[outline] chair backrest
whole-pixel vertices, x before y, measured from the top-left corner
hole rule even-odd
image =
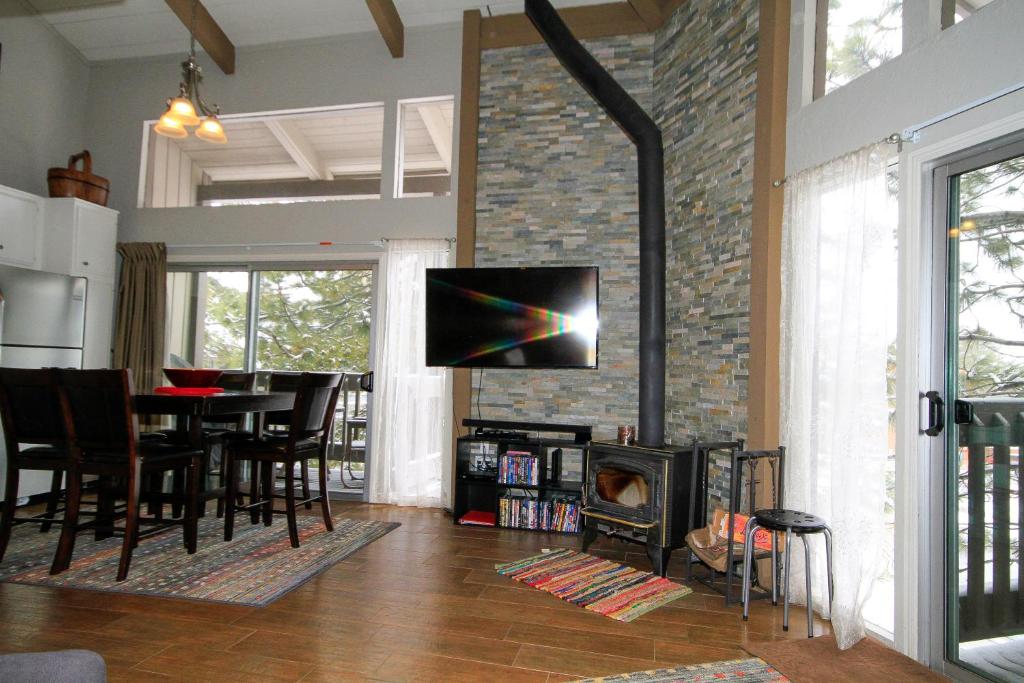
[[[229,391],[253,391],[256,379],[256,372],[226,371],[220,376],[215,384],[219,387]]]
[[[86,460],[92,452],[118,452],[134,458],[139,432],[139,422],[134,407],[134,390],[131,369],[105,370],[75,370],[57,369],[55,373],[64,416],[65,427],[71,443]]]
[[[215,385],[228,391],[253,391],[256,381],[256,372],[225,371],[218,379]],[[241,429],[247,416],[246,412],[235,414],[220,414],[213,416],[204,416],[203,420],[204,424],[221,425],[230,425],[237,429]]]
[[[290,371],[273,371],[270,376],[268,391],[273,392],[296,392],[303,373]],[[264,425],[269,426],[273,425],[280,427],[291,425],[292,410],[266,412],[264,416]]]
[[[292,442],[302,439],[312,438],[329,434],[339,394],[343,373],[302,373],[296,391],[295,401],[292,412],[289,430],[289,437]]]
[[[65,445],[67,441],[53,369],[0,369],[0,411],[8,454],[18,453],[20,443],[60,446]]]

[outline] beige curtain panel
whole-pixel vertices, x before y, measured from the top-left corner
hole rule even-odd
[[[122,259],[118,296],[117,319],[114,348],[114,365],[118,368],[132,369],[136,391],[146,393],[162,383],[161,374],[164,357],[166,292],[166,245],[162,243],[118,243],[117,250]]]

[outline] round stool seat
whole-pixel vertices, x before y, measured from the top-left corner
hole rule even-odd
[[[798,534],[819,532],[827,529],[827,523],[823,518],[807,513],[793,510],[781,509],[761,509],[754,513],[757,525],[772,531],[791,531]]]

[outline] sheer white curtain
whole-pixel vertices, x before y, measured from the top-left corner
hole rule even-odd
[[[425,366],[425,268],[448,266],[450,244],[445,240],[389,240],[378,270],[377,330],[375,347],[374,404],[372,431],[374,438],[369,477],[369,498],[371,502],[427,507],[441,507],[443,503],[443,475],[450,450],[451,434],[447,370]]]
[[[802,173],[786,181],[783,235],[782,282],[781,434],[787,449],[785,507],[823,516],[833,529],[835,593],[831,623],[840,649],[849,648],[864,636],[863,607],[884,567],[885,463],[888,451],[887,351],[886,310],[895,304],[894,239],[896,212],[886,186],[886,146],[874,145]],[[827,586],[823,537],[811,537],[813,602],[820,613],[827,613]],[[795,544],[791,585],[794,601],[806,603],[802,544]]]

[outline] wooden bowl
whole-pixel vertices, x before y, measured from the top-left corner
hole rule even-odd
[[[172,384],[176,387],[184,387],[193,388],[214,386],[224,371],[217,369],[166,368],[163,368],[163,373]]]

